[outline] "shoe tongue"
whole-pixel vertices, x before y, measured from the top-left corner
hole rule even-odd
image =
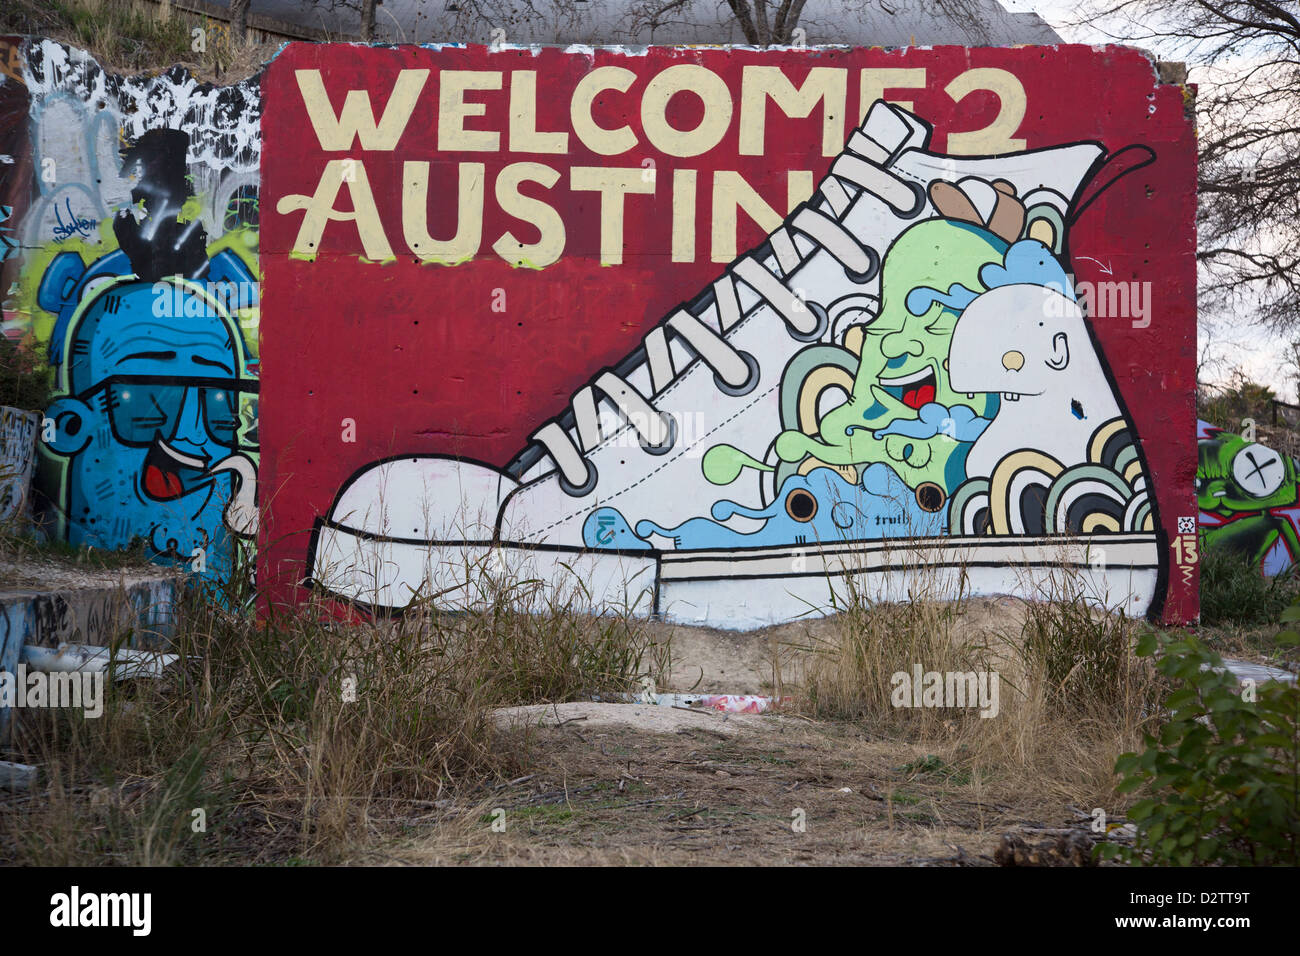
[[[883,101],[878,101],[872,106],[860,128],[851,135],[846,145],[849,150],[875,162],[885,164],[901,150],[916,142],[922,146],[926,137],[926,128],[909,115]]]
[[[872,106],[860,127],[853,131],[845,145],[844,152],[857,154],[863,158],[881,165],[888,163],[902,150],[913,144],[924,146],[929,128],[904,111],[884,101],[877,101]],[[544,461],[554,463],[540,445],[530,444],[505,470],[520,481]],[[625,363],[619,370],[620,375],[643,395],[650,396],[653,391],[647,358],[643,353],[635,364]],[[720,335],[725,334],[714,307],[691,311],[693,315]],[[905,400],[911,407],[918,408],[934,399],[933,386],[910,390]],[[570,417],[566,416],[561,423],[577,441],[574,424]],[[815,206],[824,205],[824,198],[816,192],[810,203]]]

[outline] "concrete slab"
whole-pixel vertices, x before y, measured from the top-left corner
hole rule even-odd
[[[619,726],[632,727],[648,733],[674,733],[685,730],[702,730],[729,735],[773,730],[781,726],[782,718],[749,714],[732,714],[687,707],[663,707],[656,705],[596,702],[570,702],[568,703],[529,705],[499,709],[493,712],[493,719],[501,728],[556,727],[568,725],[578,729]]]
[[[59,648],[67,644],[106,647],[130,633],[124,646],[142,650],[163,650],[169,648],[176,631],[176,603],[181,580],[177,573],[164,569],[126,572],[104,569],[52,569],[47,587],[35,587],[30,568],[18,569],[3,568],[0,577],[8,586],[0,590],[0,670],[15,674],[25,648]],[[0,746],[10,738],[10,707],[0,707]]]
[[[1276,681],[1284,683],[1294,683],[1297,679],[1297,675],[1281,668],[1229,658],[1224,658],[1225,669],[1236,677],[1240,681],[1253,680],[1257,685],[1268,681]]]
[[[152,577],[123,577],[115,581],[105,581],[73,589],[46,590],[26,588],[0,591],[0,636],[7,641],[21,634],[21,646],[57,647],[62,644],[110,645],[128,630],[133,631],[129,646],[156,650],[168,646],[175,633],[175,606],[179,579],[174,574],[162,573]]]

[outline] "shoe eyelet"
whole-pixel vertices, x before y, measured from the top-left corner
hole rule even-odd
[[[638,440],[643,450],[648,454],[656,456],[662,456],[672,451],[677,441],[678,434],[677,423],[673,416],[662,412],[659,417],[665,422],[668,434],[664,442],[659,445],[648,444],[638,431]]]
[[[918,506],[924,511],[930,513],[937,513],[942,509],[947,500],[947,496],[943,488],[935,482],[923,482],[917,486],[914,493]]]
[[[752,391],[756,386],[760,376],[760,369],[757,359],[750,353],[740,350],[739,355],[745,362],[749,370],[747,377],[739,386],[731,386],[715,372],[714,377],[715,385],[720,392],[729,396],[738,397],[745,395]]]
[[[846,269],[846,276],[853,282],[857,284],[865,284],[871,281],[879,274],[880,262],[879,256],[874,248],[867,246],[862,246],[870,261],[868,269],[864,272],[856,272]]]
[[[894,207],[896,214],[905,219],[915,219],[924,209],[928,200],[925,189],[918,183],[909,180],[905,183],[912,191],[916,199],[914,206],[910,209],[904,210]]]
[[[829,318],[825,309],[819,303],[804,301],[803,306],[811,312],[818,320],[817,326],[809,333],[801,333],[787,325],[788,334],[797,341],[808,343],[819,341],[824,335],[829,327]]]
[[[575,498],[584,497],[594,490],[598,480],[598,473],[594,464],[589,461],[585,461],[587,469],[587,480],[580,486],[575,486],[568,481],[563,472],[559,472],[558,483],[561,490],[568,495]]]

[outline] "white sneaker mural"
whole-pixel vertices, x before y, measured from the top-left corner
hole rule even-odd
[[[592,609],[632,607],[684,622],[744,629],[835,609],[851,589],[881,599],[907,593],[903,567],[926,566],[949,590],[1032,594],[1036,571],[1066,566],[1084,575],[1097,598],[1143,614],[1157,592],[1160,556],[1146,472],[1119,397],[1067,276],[1066,233],[1090,181],[1099,182],[1108,158],[1096,143],[1070,144],[985,159],[928,153],[929,126],[898,106],[879,101],[851,137],[810,201],[797,207],[760,247],[738,259],[695,298],[664,318],[622,362],[596,372],[505,469],[439,456],[399,456],[371,464],[351,477],[314,531],[308,574],[317,587],[365,606],[400,609],[416,601],[458,609],[480,602],[482,575],[521,576],[577,590]]]

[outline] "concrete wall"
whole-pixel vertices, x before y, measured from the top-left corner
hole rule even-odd
[[[21,525],[29,500],[37,446],[37,434],[41,420],[40,413],[0,407],[0,529]]]
[[[75,545],[120,549],[138,538],[163,559],[219,579],[229,572],[235,546],[223,514],[241,496],[250,503],[255,490],[258,284],[258,190],[261,135],[259,79],[221,88],[198,83],[179,66],[156,76],[124,77],[108,74],[88,55],[55,42],[11,41],[7,58],[12,67],[0,86],[8,163],[1,170],[10,246],[5,264],[4,335],[26,338],[44,351],[54,372],[55,398],[46,412],[37,477],[53,532]]]
[[[92,579],[74,586],[50,590],[18,589],[0,591],[0,627],[5,645],[56,648],[63,644],[111,646],[129,634],[125,646],[141,649],[158,649],[167,647],[175,632],[176,579],[172,578],[137,576],[116,581]]]
[[[15,150],[5,176],[21,248],[5,268],[19,291],[5,302],[6,331],[42,341],[60,375],[40,477],[70,539],[121,544],[137,533],[177,562],[204,554],[208,574],[224,574],[230,543],[256,530],[250,495],[260,486],[259,580],[264,606],[320,593],[375,608],[475,605],[506,576],[554,584],[596,609],[625,605],[684,621],[745,628],[839,607],[854,592],[902,598],[922,575],[938,596],[962,590],[1038,596],[1065,567],[1102,603],[1175,621],[1196,616],[1194,471],[1195,148],[1184,88],[1160,84],[1148,59],[1121,48],[723,50],[572,50],[288,45],[256,80],[226,90],[200,86],[176,70],[152,79],[109,78],[77,52],[34,41],[0,89]]]
[[[639,606],[685,621],[750,627],[837,605],[854,586],[872,595],[903,596],[912,579],[900,566],[922,565],[939,594],[965,583],[979,592],[1038,594],[1053,567],[1076,569],[1099,598],[1140,613],[1195,614],[1195,568],[1171,544],[1196,528],[1191,492],[1194,152],[1182,88],[1158,85],[1151,63],[1132,51],[1077,48],[791,51],[368,49],[289,46],[268,69],[263,256],[268,282],[264,328],[266,481],[278,488],[262,570],[269,600],[287,599],[304,573],[320,590],[390,609],[436,594],[440,604],[475,604],[499,575],[565,583],[596,606]],[[310,548],[285,537],[315,523]],[[279,322],[289,308],[313,322]]]

